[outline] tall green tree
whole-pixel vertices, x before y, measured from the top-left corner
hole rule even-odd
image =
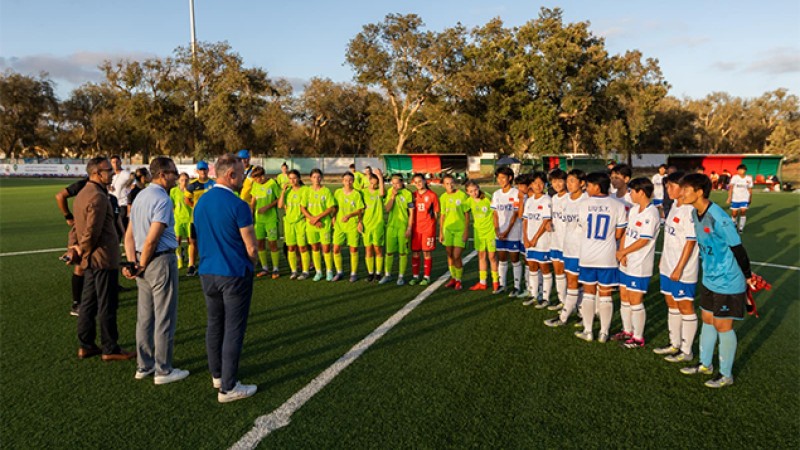
[[[49,120],[58,109],[58,102],[54,92],[54,85],[47,73],[42,73],[37,77],[28,76],[10,71],[0,74],[0,144],[3,150],[9,157],[13,158],[33,149],[41,144],[46,144],[46,137],[41,133],[43,121]]]

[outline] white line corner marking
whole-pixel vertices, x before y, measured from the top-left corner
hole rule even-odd
[[[331,381],[342,371],[357,359],[371,346],[395,326],[445,282],[449,279],[449,274],[444,274],[432,284],[363,339],[278,408],[269,414],[258,417],[255,421],[254,427],[230,448],[235,449],[251,449],[256,447],[258,443],[271,433],[289,424],[292,415]],[[464,265],[478,254],[474,251],[463,259]]]

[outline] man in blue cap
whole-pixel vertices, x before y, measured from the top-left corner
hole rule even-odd
[[[251,174],[255,166],[251,165],[250,162],[251,156],[249,150],[243,149],[237,152],[236,156],[242,161],[244,168],[244,180],[239,197],[249,204],[251,199],[251,194],[253,181]]]
[[[198,178],[191,180],[186,189],[184,201],[190,208],[194,208],[201,196],[215,185],[215,181],[208,177],[209,169],[207,162],[203,161],[199,161],[196,166]],[[197,276],[197,270],[194,262],[197,260],[197,240],[193,217],[190,226],[189,246],[188,257],[188,265],[187,276]]]

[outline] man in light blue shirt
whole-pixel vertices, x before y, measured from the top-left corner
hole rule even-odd
[[[177,313],[178,277],[177,258],[174,252],[177,244],[174,228],[173,204],[168,192],[176,185],[178,173],[172,160],[165,157],[158,157],[151,162],[150,169],[153,179],[150,185],[140,192],[132,207],[125,239],[126,255],[130,264],[123,272],[128,279],[136,279],[138,290],[136,337],[137,345],[137,369],[134,379],[141,380],[154,373],[154,384],[159,385],[181,380],[189,375],[189,371],[173,368],[172,362]]]

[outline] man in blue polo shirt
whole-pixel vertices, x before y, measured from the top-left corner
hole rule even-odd
[[[219,158],[215,165],[217,176],[216,185],[202,196],[194,210],[194,221],[200,249],[199,273],[207,307],[207,326],[206,345],[213,386],[219,389],[218,402],[225,403],[253,396],[257,389],[257,385],[243,385],[236,379],[252,294],[254,263],[258,260],[256,239],[253,224],[253,218],[249,205],[239,198],[237,193],[242,187],[244,179],[244,167],[240,159],[230,153]]]
[[[680,181],[683,203],[694,206],[693,216],[703,269],[702,284],[704,288],[700,300],[703,324],[700,339],[700,364],[680,369],[683,374],[713,374],[712,359],[717,340],[719,340],[719,353],[720,375],[704,384],[708,387],[719,388],[733,385],[732,369],[737,346],[737,337],[733,328],[734,320],[743,320],[746,308],[746,299],[745,295],[748,283],[752,277],[749,259],[732,220],[722,208],[709,200],[712,185],[710,180],[705,174],[688,174]]]

